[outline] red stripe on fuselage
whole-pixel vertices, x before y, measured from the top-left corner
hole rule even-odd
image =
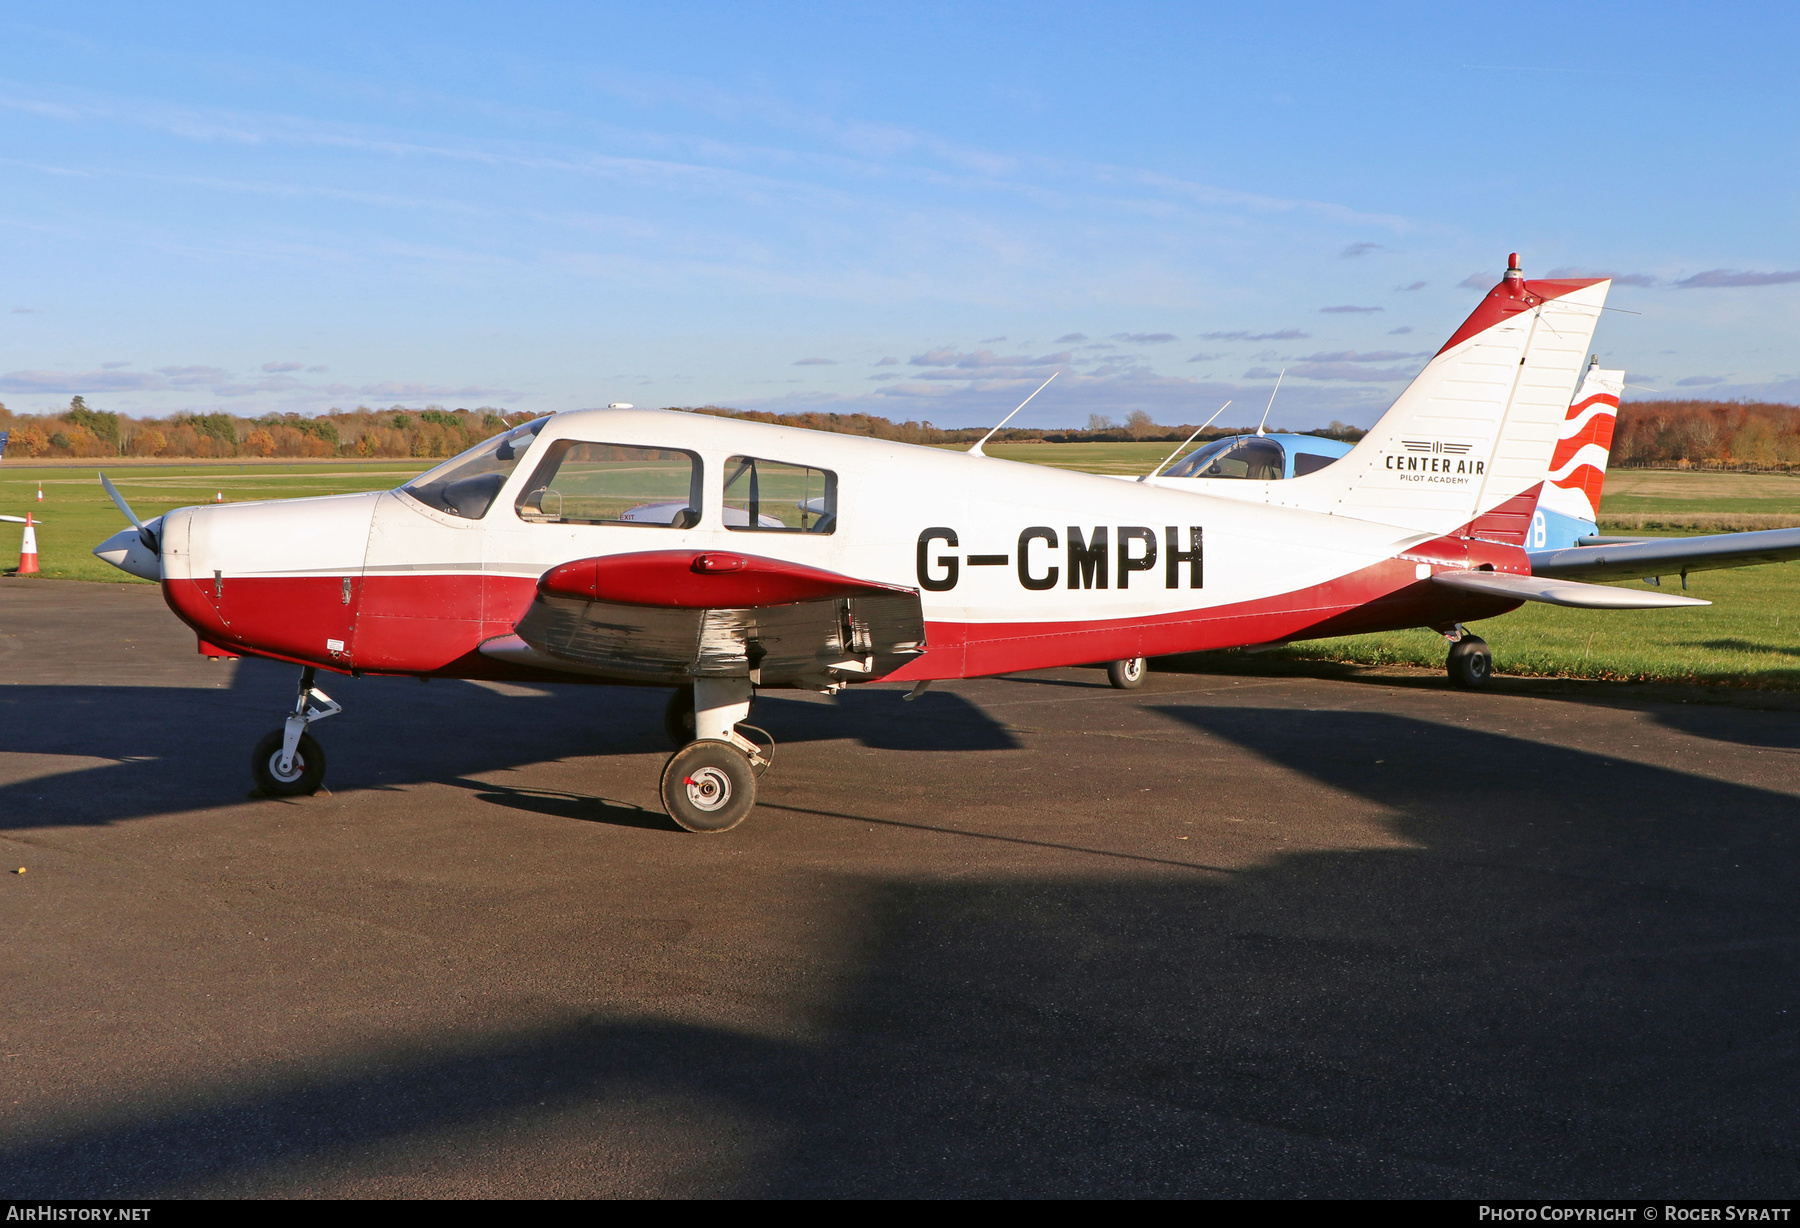
[[[1455,567],[1484,566],[1521,574],[1528,570],[1522,551],[1485,541],[1443,538],[1401,556],[1308,588],[1252,601],[1144,617],[1066,622],[1024,619],[1000,623],[929,622],[926,654],[889,677],[899,680],[978,676],[1144,655],[1154,656],[1297,639],[1449,624],[1505,613],[1519,603],[1448,590],[1415,577],[1418,562]],[[451,677],[589,681],[502,664],[478,654],[482,641],[511,633],[535,597],[535,582],[527,577],[465,575],[373,576],[352,583],[353,603],[342,604],[342,578],[226,578],[218,599],[211,582],[165,581],[164,594],[172,609],[209,642],[233,651],[347,671]],[[328,649],[331,638],[346,642],[341,653]]]

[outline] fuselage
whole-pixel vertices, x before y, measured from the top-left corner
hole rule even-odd
[[[878,440],[665,411],[594,410],[558,414],[518,440],[516,464],[478,490],[487,506],[403,491],[178,509],[161,518],[161,576],[166,601],[213,653],[263,655],[342,671],[470,677],[522,676],[519,669],[481,655],[482,642],[509,634],[530,607],[545,571],[576,558],[678,549],[752,554],[920,591],[929,648],[890,678],[945,678],[1415,626],[1443,626],[1510,610],[1516,604],[1430,585],[1433,570],[1485,567],[1523,573],[1528,568],[1518,547],[1207,494],[1204,482],[1139,483]],[[530,489],[541,460],[566,441],[685,455],[692,472],[691,516],[639,511],[649,520],[578,523],[546,514],[542,487]],[[768,528],[773,519],[728,503],[726,485],[747,458],[827,474],[833,507],[801,529]]]

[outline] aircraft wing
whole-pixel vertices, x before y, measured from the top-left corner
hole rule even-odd
[[[1641,539],[1621,544],[1607,544],[1528,553],[1533,575],[1553,578],[1591,580],[1633,578],[1755,565],[1800,559],[1800,527],[1680,538]]]
[[[1634,589],[1624,589],[1542,576],[1524,576],[1504,572],[1472,570],[1441,572],[1430,577],[1433,583],[1461,590],[1524,601],[1531,601],[1578,608],[1603,609],[1655,608],[1711,605],[1707,601],[1666,593]]]
[[[511,663],[627,682],[678,684],[701,678],[747,677],[755,684],[824,688],[890,674],[926,649],[920,594],[913,589],[862,580],[782,560],[717,551],[668,550],[589,558],[558,565],[539,578],[537,598],[511,634],[481,644],[482,654]]]

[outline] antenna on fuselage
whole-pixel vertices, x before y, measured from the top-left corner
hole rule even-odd
[[[1199,427],[1162,462],[1150,473],[1139,477],[1137,481],[1141,483],[1153,478],[1171,463],[1181,451],[1187,447],[1199,433],[1217,419],[1232,402],[1228,400],[1204,423]]]
[[[1272,407],[1275,396],[1285,375],[1285,367],[1279,374],[1261,422],[1260,422],[1256,432],[1257,436],[1262,437],[1265,433],[1264,428]]]
[[[986,456],[981,447],[1021,410],[1032,399],[1047,386],[1061,372],[1057,372],[1052,375],[999,423],[967,450],[969,455]]]

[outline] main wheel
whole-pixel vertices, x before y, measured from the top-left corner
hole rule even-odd
[[[693,833],[714,833],[730,830],[746,817],[755,806],[756,780],[748,757],[731,744],[706,739],[690,743],[670,757],[661,779],[661,795],[668,814],[678,825]]]
[[[1112,661],[1107,666],[1108,678],[1111,686],[1118,689],[1135,689],[1142,685],[1147,673],[1147,664],[1144,656]]]
[[[277,729],[259,741],[252,755],[252,772],[258,787],[270,796],[300,796],[314,794],[322,783],[326,767],[326,758],[321,746],[309,733],[302,733],[298,742],[290,771],[284,774],[279,769],[285,731]]]
[[[681,749],[695,740],[696,728],[694,705],[695,699],[694,687],[689,683],[677,687],[671,695],[665,708],[664,717],[665,732],[674,748]]]
[[[1491,652],[1486,642],[1478,637],[1466,635],[1450,647],[1446,665],[1447,671],[1452,681],[1458,686],[1471,689],[1485,687],[1493,674],[1493,664]]]

